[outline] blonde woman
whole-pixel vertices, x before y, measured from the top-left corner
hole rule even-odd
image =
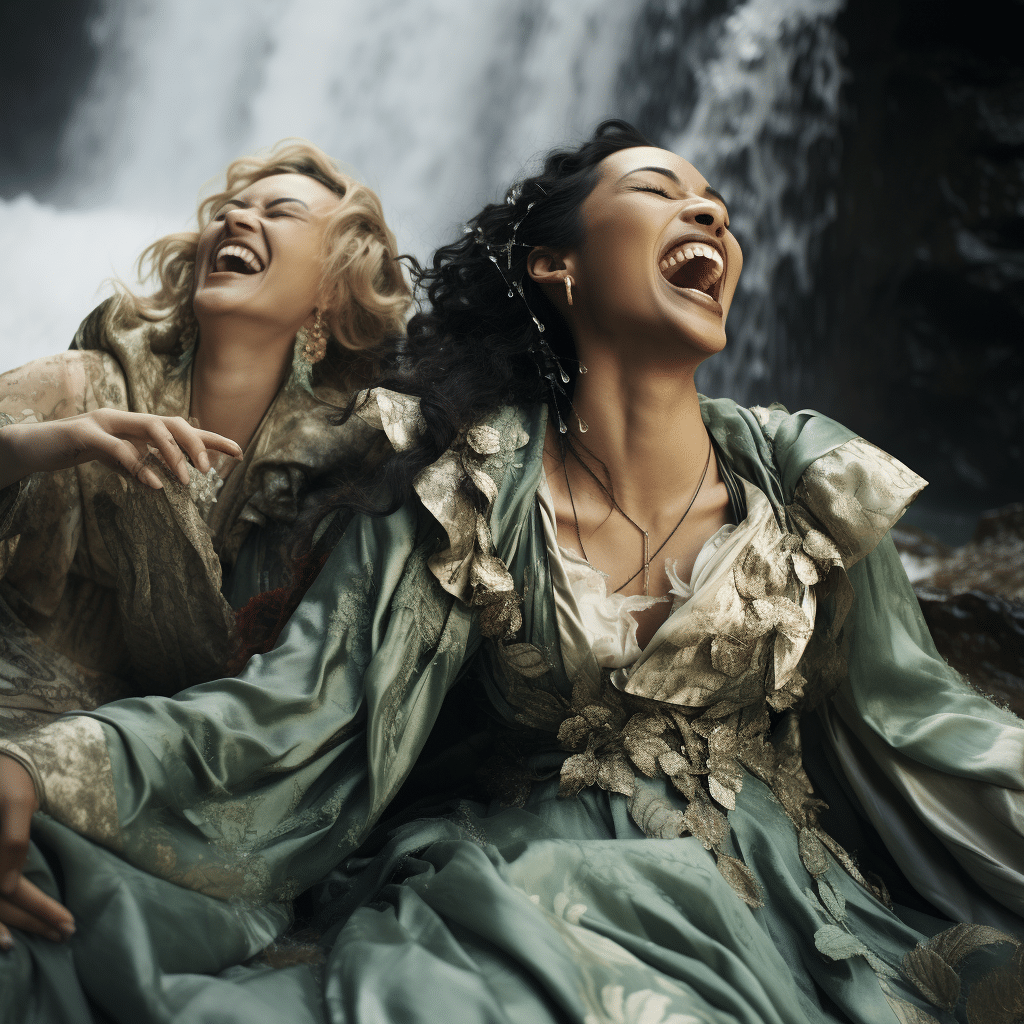
[[[123,288],[86,319],[69,351],[0,375],[0,735],[13,735],[70,710],[86,709],[131,694],[169,693],[222,674],[231,651],[234,603],[272,582],[267,543],[236,564],[254,525],[280,536],[296,518],[307,484],[342,452],[362,444],[359,428],[331,425],[353,389],[375,368],[375,354],[385,337],[401,331],[411,298],[377,196],[308,142],[284,141],[267,154],[235,160],[227,170],[225,187],[199,205],[197,230],[160,238],[139,259],[159,283],[155,293],[142,298]]]

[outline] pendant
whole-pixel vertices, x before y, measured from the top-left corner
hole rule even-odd
[[[644,597],[649,596],[649,583],[650,565],[649,542],[649,535],[647,531],[643,531],[643,545],[644,551],[643,555],[644,565]]]

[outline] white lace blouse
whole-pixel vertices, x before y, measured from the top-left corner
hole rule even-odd
[[[537,490],[556,593],[560,588],[570,600],[559,603],[558,616],[562,634],[576,632],[565,622],[566,612],[574,613],[575,625],[581,628],[601,669],[611,669],[611,681],[618,689],[623,689],[631,666],[638,661],[642,653],[637,641],[638,622],[633,613],[671,600],[670,617],[683,607],[712,576],[721,559],[723,546],[737,528],[735,524],[724,525],[704,543],[696,558],[689,582],[680,579],[677,561],[666,561],[665,568],[670,584],[669,596],[654,597],[607,592],[608,576],[573,550],[558,545],[555,514],[546,478]],[[567,586],[558,588],[559,576]]]

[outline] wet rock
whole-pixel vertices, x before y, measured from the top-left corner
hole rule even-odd
[[[1024,718],[1024,504],[1013,504],[982,515],[970,544],[953,550],[918,529],[903,526],[893,530],[893,538],[915,586],[915,591],[937,648],[946,660],[980,690]]]
[[[977,591],[1020,604],[1024,601],[1024,504],[1015,504],[983,514],[970,543],[943,556],[936,551],[930,572],[917,580],[919,585],[953,594]]]
[[[1000,704],[1006,705],[1024,719],[1024,604],[974,590],[953,593],[926,586],[914,588],[937,648],[944,658],[977,688]]]

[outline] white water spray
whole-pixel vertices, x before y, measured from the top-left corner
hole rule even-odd
[[[379,192],[401,248],[422,257],[458,231],[458,223],[498,193],[534,157],[556,143],[585,136],[599,119],[612,115],[617,70],[640,0],[579,0],[551,3],[529,0],[392,0],[387,5],[365,0],[233,0],[213,5],[204,0],[138,5],[109,1],[93,29],[103,52],[92,81],[69,122],[64,143],[67,173],[55,208],[26,197],[0,205],[0,273],[9,286],[0,300],[0,370],[64,347],[99,296],[97,285],[114,273],[128,278],[137,253],[160,234],[186,226],[200,185],[219,174],[231,159],[289,136],[310,138]]]

